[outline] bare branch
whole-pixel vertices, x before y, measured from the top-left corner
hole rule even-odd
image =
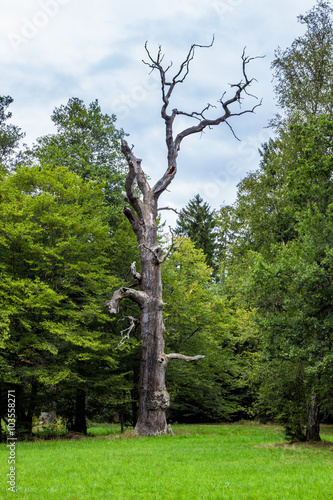
[[[185,79],[189,73],[189,66],[194,57],[195,49],[196,47],[201,48],[209,48],[213,45],[215,38],[214,34],[212,40],[209,45],[206,45],[192,44],[187,56],[183,63],[182,63],[178,72],[174,77],[173,79],[173,83],[174,85],[178,83],[183,83]],[[184,70],[184,74],[185,75],[181,76],[183,72]]]
[[[157,182],[153,188],[153,191],[156,198],[158,198],[160,194],[164,191],[165,191],[168,186],[172,181],[175,176],[177,171],[177,167],[175,162],[175,164],[170,166],[167,170],[162,178]],[[169,153],[168,154],[168,156],[172,156]]]
[[[120,332],[121,336],[121,339],[118,345],[118,347],[120,347],[125,344],[126,341],[129,340],[131,332],[136,326],[139,322],[139,320],[138,319],[131,316],[129,316],[125,318],[122,319],[129,319],[130,321],[130,325],[127,329],[123,330]]]
[[[206,357],[203,355],[190,356],[186,356],[182,354],[176,353],[166,354],[167,359],[178,359],[187,362],[194,362],[200,359],[202,359]]]
[[[190,62],[193,60],[196,47],[201,48],[209,48],[213,45],[215,38],[213,34],[212,42],[208,45],[192,44],[185,59],[181,64],[178,71],[170,82],[166,80],[166,73],[172,66],[172,62],[165,68],[163,68],[162,63],[164,56],[161,52],[161,46],[160,46],[155,60],[151,55],[146,41],[145,45],[145,49],[150,62],[142,61],[150,67],[153,72],[156,68],[160,74],[163,104],[161,113],[163,118],[167,117],[166,111],[169,103],[170,98],[175,86],[179,83],[183,83],[189,73]],[[166,87],[168,87],[168,91],[166,93]]]
[[[122,287],[114,292],[112,299],[109,301],[105,302],[105,306],[107,306],[109,310],[110,314],[117,314],[119,310],[119,304],[122,299],[128,298],[132,300],[138,304],[142,308],[148,300],[148,296],[145,292],[139,291],[129,288]]]
[[[194,112],[190,113],[181,111],[176,109],[172,110],[175,115],[180,115],[187,116],[193,118],[194,118],[200,121],[200,117],[203,119],[205,119],[204,113],[211,108],[216,108],[216,106],[212,105],[209,102],[206,107],[200,112]]]
[[[128,207],[124,207],[123,210],[124,215],[125,215],[131,224],[133,228],[133,229],[138,236],[138,237],[142,237],[144,231],[141,223],[139,217],[135,214],[133,210],[132,210]]]
[[[180,213],[177,209],[170,207],[160,207],[162,208],[158,208],[158,211],[164,210],[168,210],[173,211],[178,215],[180,215]]]
[[[161,53],[161,47],[159,47],[158,53],[155,59],[151,56],[146,43],[145,48],[150,62],[145,62],[152,70],[157,69],[160,73],[162,97],[163,103],[161,111],[161,115],[165,122],[166,126],[166,140],[168,152],[168,168],[162,179],[155,184],[153,191],[156,200],[162,192],[166,189],[173,179],[177,170],[176,162],[175,162],[177,155],[177,145],[174,144],[172,127],[176,114],[174,110],[170,116],[167,111],[171,95],[175,87],[179,83],[183,83],[189,73],[190,63],[193,59],[196,47],[201,48],[208,48],[212,46],[214,42],[214,35],[211,42],[209,45],[192,44],[188,53],[184,61],[182,62],[178,71],[173,78],[169,81],[166,80],[166,73],[170,68],[172,63],[165,69],[163,68],[162,64],[163,57]]]
[[[175,145],[178,149],[183,138],[194,133],[202,132],[207,127],[219,125],[221,123],[226,122],[227,119],[233,116],[239,116],[246,113],[253,112],[261,103],[261,102],[250,109],[245,110],[237,113],[231,112],[229,108],[231,104],[237,102],[241,103],[242,92],[256,98],[247,92],[247,87],[250,86],[254,79],[249,79],[246,72],[246,67],[249,62],[260,57],[252,57],[252,58],[245,56],[245,47],[241,57],[242,59],[242,69],[244,80],[236,84],[231,84],[229,87],[237,89],[232,97],[225,101],[223,99],[225,92],[219,101],[221,104],[224,111],[223,115],[215,119],[205,119],[201,120],[198,125],[186,129],[178,134],[175,140]],[[174,114],[186,114],[188,117],[195,114],[188,114],[174,109]],[[198,116],[203,116],[203,112],[208,108],[206,108],[200,113],[194,113]]]
[[[164,256],[160,258],[159,262],[161,264],[167,259],[170,254],[172,250],[176,250],[176,249],[180,248],[180,247],[187,237],[186,235],[185,235],[177,246],[174,245],[175,241],[174,234],[171,227],[169,225],[169,230],[172,236],[172,239],[171,244],[168,250]]]
[[[237,116],[247,113],[253,113],[257,107],[261,105],[261,101],[254,106],[245,110],[236,112],[232,111],[231,106],[235,103],[242,104],[242,100],[244,95],[257,99],[256,97],[248,92],[248,88],[255,79],[248,79],[247,70],[247,66],[251,61],[261,57],[249,57],[245,55],[245,47],[241,56],[242,62],[242,79],[239,83],[230,85],[230,88],[235,90],[232,97],[228,99],[224,100],[225,92],[218,102],[221,104],[223,113],[215,119],[206,118],[206,113],[210,108],[215,107],[209,104],[200,112],[188,112],[176,109],[173,109],[171,114],[167,114],[167,110],[172,92],[176,84],[183,83],[189,72],[189,67],[194,55],[194,51],[196,47],[211,47],[214,41],[214,37],[211,44],[206,46],[193,44],[175,76],[169,81],[166,80],[166,71],[161,65],[162,57],[160,48],[156,59],[154,61],[146,45],[146,50],[150,60],[149,66],[153,69],[157,69],[160,73],[161,81],[163,105],[161,111],[162,118],[164,119],[166,128],[166,141],[168,153],[168,167],[164,175],[155,185],[152,190],[156,200],[169,185],[177,173],[177,158],[181,143],[184,138],[192,134],[201,133],[207,128],[219,125],[225,122],[230,129],[236,139],[239,140],[228,120],[230,117]],[[189,127],[178,133],[175,139],[173,137],[173,125],[175,118],[180,115],[195,119],[199,122],[195,125]]]

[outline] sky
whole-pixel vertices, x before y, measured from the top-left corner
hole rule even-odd
[[[29,146],[39,137],[56,131],[50,117],[55,107],[66,104],[69,98],[78,97],[88,104],[98,98],[103,113],[117,115],[117,126],[129,134],[127,140],[134,148],[135,155],[142,159],[142,166],[153,184],[162,176],[166,168],[166,153],[164,123],[160,116],[161,96],[159,79],[141,60],[147,60],[145,49],[146,40],[152,56],[156,55],[160,44],[167,64],[174,63],[169,72],[171,77],[185,58],[192,44],[208,45],[215,34],[214,46],[196,50],[190,73],[184,83],[176,87],[170,109],[177,108],[187,112],[200,111],[209,103],[218,106],[212,110],[211,119],[219,114],[218,102],[225,90],[230,97],[230,84],[237,83],[242,79],[242,65],[241,56],[245,46],[248,57],[265,56],[253,60],[248,67],[248,76],[256,79],[249,90],[259,99],[249,98],[243,101],[241,110],[250,109],[262,99],[262,104],[252,113],[233,118],[230,122],[240,142],[236,139],[225,124],[184,139],[178,158],[178,172],[168,191],[161,196],[160,205],[181,209],[198,193],[215,209],[235,201],[238,183],[248,172],[257,169],[259,161],[258,149],[273,133],[266,126],[278,109],[275,102],[271,66],[276,48],[288,48],[294,39],[305,32],[305,27],[297,21],[297,16],[306,12],[314,6],[316,0],[167,0],[140,0],[0,0],[0,47],[1,95],[11,95],[15,102],[11,105],[12,121],[26,133],[25,141]],[[168,224],[174,225],[177,217],[174,212],[164,212]],[[175,125],[176,132],[187,127],[190,123],[181,118]],[[232,111],[239,112],[237,102]]]

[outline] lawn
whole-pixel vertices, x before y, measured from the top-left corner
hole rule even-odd
[[[279,499],[333,500],[333,445],[283,445],[283,434],[279,427],[271,425],[247,424],[174,426],[175,436],[151,437],[134,437],[128,432],[120,436],[114,426],[90,428],[90,432],[98,436],[69,441],[59,440],[18,443],[16,449],[17,494],[7,491],[6,475],[9,471],[8,458],[8,449],[5,444],[0,446],[1,499],[13,498],[34,500],[45,499],[69,500],[84,499],[140,500],[225,499]],[[322,426],[322,439],[333,441],[333,427]]]

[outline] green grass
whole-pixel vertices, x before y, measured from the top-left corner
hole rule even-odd
[[[45,499],[69,500],[84,499],[140,500],[225,499],[279,499],[333,500],[333,447],[320,445],[283,445],[283,435],[280,427],[251,424],[235,425],[173,426],[176,436],[151,437],[147,438],[135,437],[129,432],[124,435],[115,434],[116,428],[111,426],[111,436],[103,436],[104,426],[94,427],[89,431],[100,436],[71,441],[60,440],[17,443],[17,494],[7,492],[6,479],[8,450],[4,444],[0,446],[0,499],[14,498],[34,500]],[[322,426],[322,438],[333,441],[333,427]]]

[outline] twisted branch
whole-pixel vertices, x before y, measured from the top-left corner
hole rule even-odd
[[[128,318],[122,318],[125,319],[129,319],[130,321],[130,325],[127,329],[123,330],[120,332],[121,336],[121,339],[118,345],[118,347],[120,347],[125,344],[126,341],[130,339],[130,335],[132,331],[136,326],[139,322],[139,320],[138,319],[131,316],[126,317]]]
[[[126,158],[129,169],[125,182],[126,197],[125,197],[136,211],[139,216],[142,216],[143,211],[143,207],[142,202],[135,191],[134,186],[134,182],[136,181],[143,196],[144,202],[151,190],[141,166],[142,159],[136,158],[128,144],[126,140],[122,138],[121,143],[121,150],[125,157]]]
[[[119,304],[122,299],[128,298],[132,300],[138,304],[142,308],[148,300],[148,295],[144,292],[135,290],[131,288],[123,287],[115,291],[110,301],[105,302],[105,306],[107,306],[109,310],[110,314],[117,314],[119,310]]]

